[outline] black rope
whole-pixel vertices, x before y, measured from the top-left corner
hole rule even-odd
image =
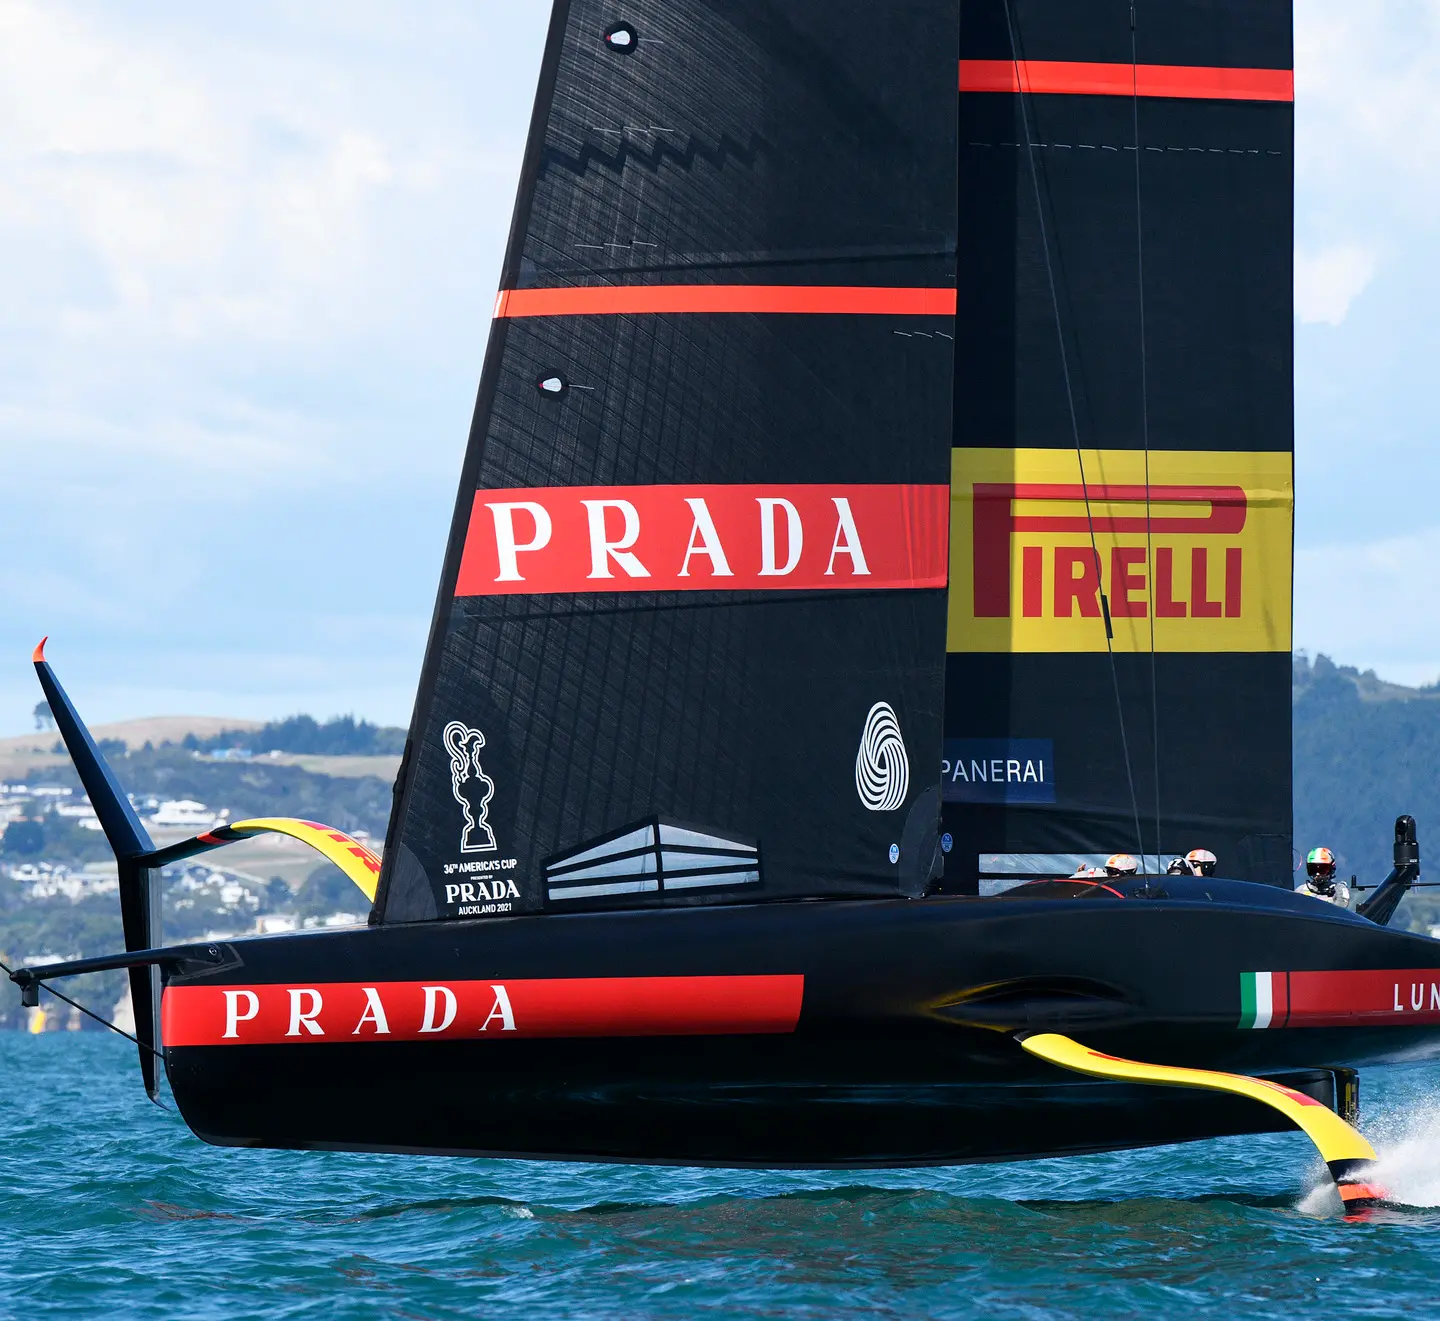
[[[1141,150],[1138,108],[1137,0],[1131,0],[1130,15],[1132,58],[1132,120],[1134,140],[1135,209],[1137,228],[1137,273],[1140,359],[1140,392],[1146,507],[1146,555],[1150,587],[1149,620],[1150,673],[1152,694],[1152,749],[1155,803],[1155,870],[1158,875],[1161,866],[1160,845],[1162,815],[1158,720],[1158,688],[1155,621],[1156,575],[1152,537],[1152,512],[1148,407],[1148,352],[1145,295],[1145,277],[1141,172]]]
[[[1019,46],[1010,0],[1005,0],[1005,10],[1018,91],[1023,133],[1030,170],[1049,288],[1057,333],[1057,340],[1072,432],[1079,469],[1097,585],[1106,635],[1106,645],[1116,705],[1117,720],[1133,813],[1137,853],[1144,856],[1138,799],[1124,716],[1124,710],[1113,643],[1113,630],[1108,600],[1102,586],[1101,565],[1085,466],[1061,311],[1035,154],[1035,143],[1031,132],[1027,105],[1028,95],[1019,56]],[[1148,457],[1147,453],[1147,498],[1148,494]]]
[[[148,1043],[142,1042],[139,1039],[85,1006],[56,990],[44,981],[37,981],[30,984],[36,985],[48,993],[133,1043],[143,1050],[147,1050],[163,1063],[164,1055]],[[0,960],[0,970],[13,979],[13,970]]]

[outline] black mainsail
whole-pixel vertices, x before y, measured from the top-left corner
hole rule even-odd
[[[943,0],[905,0],[880,9],[850,0],[712,0],[614,5],[561,0],[554,11],[510,244],[376,909],[385,921],[789,896],[919,894],[940,874],[939,811],[953,367],[958,11]]]
[[[1081,857],[1123,850],[1163,857],[1199,846],[1219,854],[1223,874],[1288,884],[1291,873],[1290,614],[1291,610],[1293,85],[1290,0],[966,0],[961,12],[959,268],[950,616],[944,785],[948,888],[973,894],[982,878],[1065,869]]]

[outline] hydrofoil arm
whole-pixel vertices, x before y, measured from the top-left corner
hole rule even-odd
[[[1066,1069],[1089,1076],[1123,1081],[1224,1092],[1253,1099],[1283,1114],[1312,1140],[1327,1166],[1348,1211],[1362,1210],[1386,1199],[1385,1191],[1367,1180],[1377,1158],[1373,1147],[1359,1132],[1325,1105],[1298,1091],[1270,1081],[1225,1072],[1149,1064],[1096,1052],[1059,1033],[1040,1033],[1019,1037],[1021,1046],[1030,1053]]]
[[[257,818],[232,823],[218,827],[189,839],[155,850],[144,857],[145,865],[152,868],[165,866],[259,834],[276,833],[288,836],[310,846],[339,868],[362,892],[370,903],[374,901],[381,861],[375,853],[341,831],[319,823],[290,818]]]

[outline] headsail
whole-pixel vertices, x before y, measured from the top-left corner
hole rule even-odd
[[[945,765],[946,828],[955,836],[945,886],[972,892],[984,874],[1067,868],[1078,855],[1212,849],[1226,875],[1288,883],[1291,864],[1290,668],[1292,469],[1292,53],[1290,0],[967,0],[962,10],[958,341]]]
[[[560,0],[555,8],[510,244],[376,909],[381,921],[780,896],[919,893],[937,873],[954,323],[957,9],[952,0],[899,0],[880,9],[851,0],[637,0],[629,6]]]

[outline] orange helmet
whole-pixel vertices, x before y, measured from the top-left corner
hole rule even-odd
[[[1136,874],[1138,870],[1138,865],[1136,861],[1131,855],[1124,853],[1118,853],[1108,858],[1105,864],[1104,869],[1106,875],[1112,877],[1130,876]]]

